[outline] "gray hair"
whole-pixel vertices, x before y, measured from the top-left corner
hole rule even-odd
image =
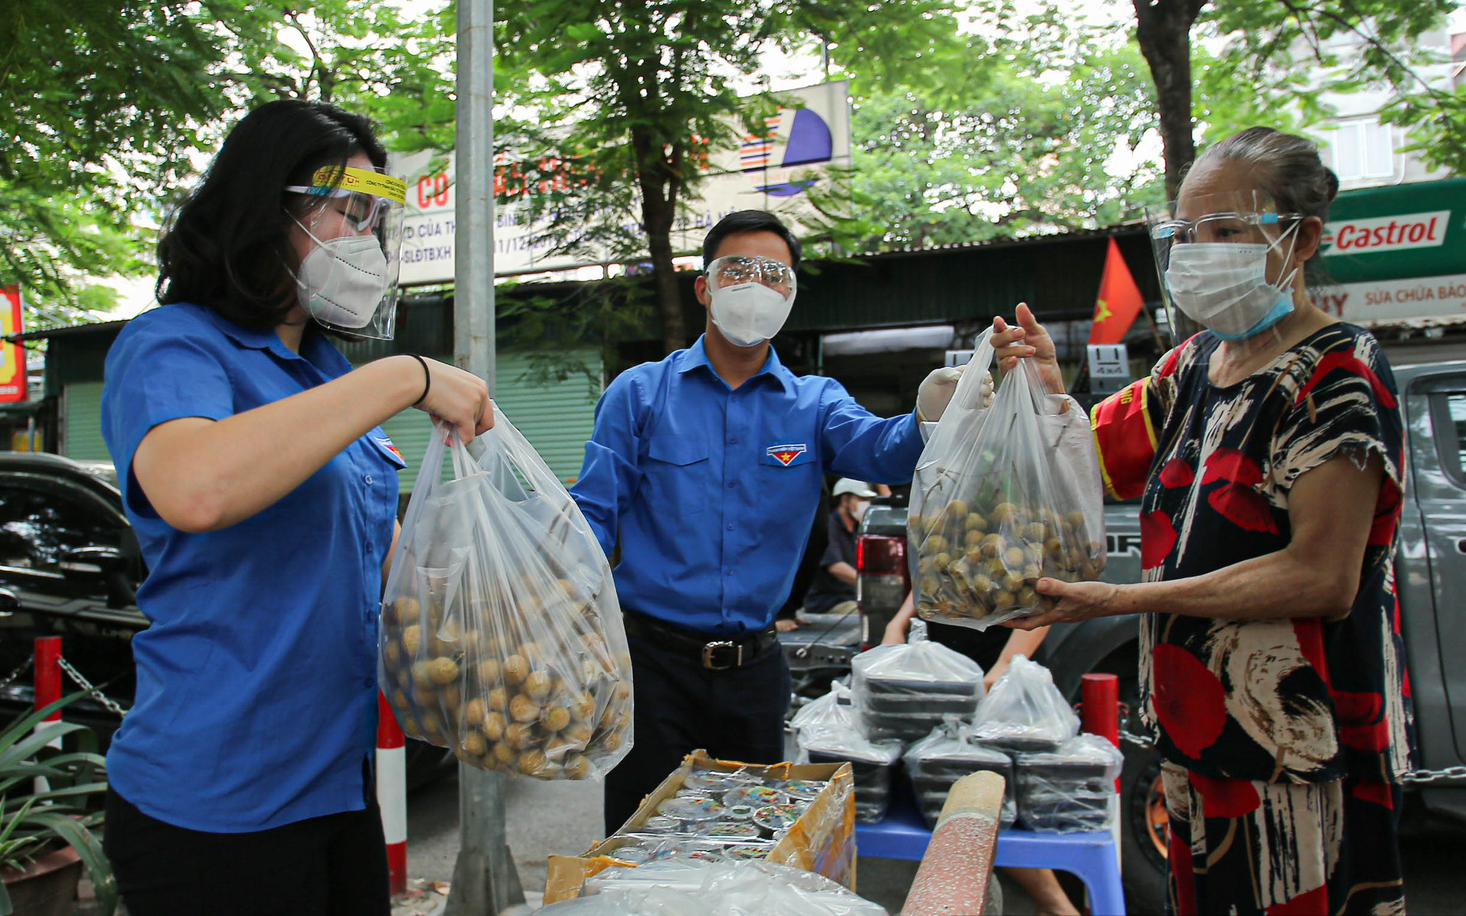
[[[1329,208],[1338,191],[1338,179],[1334,172],[1322,163],[1316,144],[1305,138],[1266,127],[1257,126],[1241,131],[1211,145],[1195,161],[1196,166],[1217,162],[1240,162],[1251,166],[1262,190],[1269,194],[1281,213],[1294,213],[1327,221]]]

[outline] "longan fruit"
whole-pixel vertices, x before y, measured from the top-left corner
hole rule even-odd
[[[506,726],[502,742],[515,750],[523,750],[534,744],[534,732],[530,725],[515,722]]]
[[[470,726],[482,726],[488,711],[485,699],[481,697],[475,697],[464,706],[464,722]]]
[[[505,658],[503,666],[503,675],[506,682],[512,686],[518,686],[524,682],[530,673],[530,667],[526,658],[519,654],[514,654]]]
[[[1001,535],[994,532],[985,536],[980,543],[979,548],[983,556],[993,558],[1001,556],[1007,547],[1006,539]]]
[[[490,712],[485,715],[481,729],[488,740],[495,742],[503,739],[506,728],[506,718],[499,712]]]
[[[494,658],[489,658],[479,662],[476,668],[477,677],[480,683],[486,685],[492,685],[499,682],[502,672],[501,662]]]
[[[536,749],[531,749],[523,752],[518,758],[518,769],[524,774],[533,776],[538,775],[545,771],[548,761],[545,754],[541,751]]]
[[[433,670],[429,660],[421,660],[413,663],[412,668],[412,682],[418,689],[432,689],[437,684],[432,675]]]
[[[993,606],[995,610],[1000,610],[1009,608],[1013,606],[1015,602],[1015,596],[1011,591],[1005,590],[998,590],[993,597]]]
[[[1003,556],[1003,560],[1008,567],[1022,567],[1025,563],[1027,559],[1026,551],[1022,548],[1017,546],[1008,547]]]
[[[511,699],[509,707],[510,714],[516,722],[526,723],[537,720],[540,716],[541,708],[539,704],[523,694],[517,694]]]
[[[968,529],[963,539],[964,547],[970,550],[979,547],[985,535],[981,530]]]
[[[577,754],[566,759],[562,766],[562,770],[566,778],[578,780],[586,779],[591,771],[591,762],[586,756]]]
[[[609,753],[613,753],[621,748],[623,741],[622,734],[618,731],[611,731],[599,737],[597,743],[600,749]]]
[[[427,672],[433,683],[440,685],[447,685],[457,680],[459,672],[459,666],[452,658],[442,657],[437,657],[428,662]]]
[[[564,706],[551,706],[544,709],[540,718],[541,725],[549,732],[558,732],[566,728],[570,723],[571,719],[570,710]]]
[[[578,747],[585,747],[591,739],[593,731],[589,724],[582,722],[575,722],[561,732],[561,736],[567,741]]]
[[[459,743],[459,748],[461,752],[473,757],[482,757],[487,751],[488,747],[484,736],[481,732],[474,730],[465,733]]]
[[[503,712],[507,710],[508,706],[508,694],[505,688],[501,687],[495,687],[490,690],[487,697],[488,705],[490,709],[498,712]]]
[[[586,691],[581,691],[572,698],[570,706],[573,717],[577,720],[583,721],[588,720],[596,714],[596,702],[594,696]]]
[[[518,756],[518,752],[506,742],[501,742],[494,745],[492,752],[492,758],[501,768],[512,766],[516,763]]]
[[[521,689],[524,695],[535,701],[542,701],[549,695],[551,687],[551,679],[549,674],[543,671],[533,671],[524,679]]]
[[[928,537],[923,545],[923,552],[933,555],[938,554],[946,550],[948,543],[946,539],[940,534],[933,534]]]
[[[404,628],[401,635],[402,647],[408,657],[416,656],[421,645],[421,625],[414,624]]]
[[[386,667],[394,669],[400,666],[402,659],[402,648],[397,642],[393,641],[385,644],[383,651],[383,660]]]

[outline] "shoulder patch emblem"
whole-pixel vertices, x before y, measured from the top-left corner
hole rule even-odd
[[[786,467],[799,455],[807,451],[807,444],[785,444],[768,447],[766,454],[773,457]]]

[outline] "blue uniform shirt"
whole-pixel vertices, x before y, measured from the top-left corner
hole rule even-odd
[[[899,483],[909,480],[923,446],[913,414],[883,420],[863,408],[833,378],[796,376],[781,364],[772,348],[761,371],[734,391],[712,370],[701,338],[690,348],[624,372],[611,383],[597,405],[594,430],[573,495],[608,555],[619,538],[622,559],[613,573],[621,606],[690,629],[717,634],[741,634],[766,628],[788,596],[817,509],[824,471],[873,482]]]
[[[152,626],[131,641],[137,669],[136,701],[107,753],[108,777],[121,795],[151,816],[184,828],[227,833],[261,830],[316,816],[364,808],[364,762],[373,747],[377,714],[376,652],[381,569],[392,538],[402,460],[379,427],[356,441],[288,495],[256,515],[216,532],[195,534],[178,531],[159,518],[131,473],[136,446],[154,426],[183,416],[220,420],[287,397],[348,373],[351,364],[321,334],[307,333],[297,356],[271,331],[246,331],[201,306],[176,303],[143,313],[126,325],[108,354],[102,405],[103,432],[122,484],[125,507],[150,571],[136,599]]]

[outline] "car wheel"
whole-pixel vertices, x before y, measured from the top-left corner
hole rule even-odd
[[[1155,750],[1122,740],[1124,763],[1121,776],[1120,798],[1123,879],[1128,911],[1138,913],[1160,913],[1165,911],[1167,896],[1167,863],[1169,840],[1168,820],[1161,781],[1161,757]]]

